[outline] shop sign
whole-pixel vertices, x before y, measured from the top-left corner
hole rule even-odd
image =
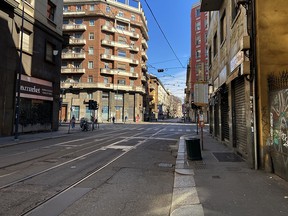
[[[238,66],[244,61],[244,55],[243,51],[240,51],[231,59],[230,64],[230,72],[232,73],[236,68]]]
[[[20,97],[25,98],[37,99],[42,100],[46,100],[53,101],[53,89],[52,82],[32,77],[27,76],[25,75],[21,75],[20,90]]]

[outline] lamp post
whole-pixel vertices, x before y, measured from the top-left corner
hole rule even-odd
[[[70,110],[70,117],[68,131],[68,135],[70,132],[70,131],[72,120],[73,114],[72,116],[73,106],[72,107],[73,99],[73,93],[71,96],[71,100],[70,107],[71,105]],[[71,93],[72,93],[71,89],[73,89],[73,88],[72,84],[69,88]]]
[[[15,134],[14,139],[17,140],[18,138],[19,117],[20,109],[20,90],[21,80],[21,76],[23,69],[22,61],[23,47],[23,40],[24,22],[24,0],[22,0],[22,10],[21,23],[21,27],[20,44],[20,48],[19,61],[19,65],[18,72],[16,78],[16,93],[17,93],[16,97],[16,101],[15,118]]]

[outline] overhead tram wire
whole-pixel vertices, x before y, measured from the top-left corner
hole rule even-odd
[[[182,67],[183,68],[185,68],[176,54],[173,48],[167,38],[161,27],[156,18],[154,14],[147,1],[145,0],[144,0],[147,6],[153,17],[161,32],[169,46],[175,56]]]

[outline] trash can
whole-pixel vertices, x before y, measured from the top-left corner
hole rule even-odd
[[[201,150],[200,143],[200,139],[198,138],[192,138],[190,137],[185,139],[186,145],[187,154],[187,158],[190,160],[202,160]]]

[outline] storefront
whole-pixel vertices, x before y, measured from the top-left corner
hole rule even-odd
[[[53,87],[52,82],[24,75],[22,75],[20,85],[20,97],[19,120],[19,133],[37,131],[50,130],[52,125],[53,96]]]

